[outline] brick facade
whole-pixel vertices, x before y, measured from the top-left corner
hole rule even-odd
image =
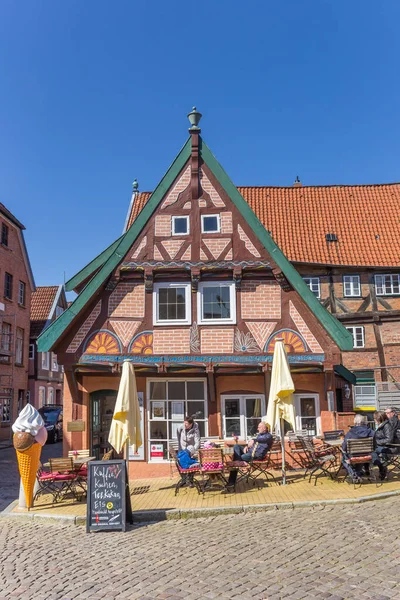
[[[201,330],[200,338],[201,340],[201,352],[207,354],[233,353],[234,328],[225,329],[219,328],[209,328]]]
[[[119,317],[144,318],[144,301],[145,297],[144,284],[124,283],[119,283],[111,294],[109,299],[108,310],[108,315],[111,317]]]
[[[243,281],[241,288],[241,315],[243,319],[281,319],[281,289],[276,283],[260,283],[256,281]]]
[[[184,328],[176,329],[170,328],[161,330],[156,328],[153,333],[153,350],[154,354],[179,354],[183,353],[185,354],[190,353],[190,328]]]
[[[155,228],[154,230],[155,236],[166,237],[171,237],[171,215],[167,214],[162,214],[155,217]]]

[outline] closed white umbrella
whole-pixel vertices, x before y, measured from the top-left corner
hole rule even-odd
[[[293,401],[294,384],[291,375],[283,339],[278,337],[275,342],[272,366],[271,381],[266,421],[270,426],[272,431],[279,425],[281,438],[282,456],[282,484],[286,485],[285,455],[283,419],[290,423],[294,431],[295,429],[295,415]]]
[[[122,368],[122,373],[108,440],[118,454],[119,454],[127,441],[133,448],[134,453],[142,445],[142,441],[140,425],[141,419],[134,368],[130,362],[124,361]]]

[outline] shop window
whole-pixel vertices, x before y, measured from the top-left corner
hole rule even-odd
[[[353,348],[364,348],[365,343],[364,336],[364,327],[362,326],[349,326],[345,328],[352,334],[353,338]]]
[[[236,323],[236,305],[235,286],[233,282],[204,282],[199,284],[198,293],[198,322],[201,324],[207,324]]]
[[[388,275],[375,275],[376,295],[400,295],[400,282],[399,280],[400,276],[397,274],[392,274]]]
[[[344,297],[357,297],[361,296],[360,276],[356,275],[352,275],[343,277],[343,281]]]
[[[153,298],[153,320],[154,324],[171,325],[191,324],[191,308],[190,283],[159,283],[154,285]]]
[[[188,235],[189,233],[189,217],[187,216],[173,216],[172,219],[172,235]]]
[[[294,394],[296,421],[296,428],[299,430],[307,430],[309,434],[314,436],[320,434],[320,417],[319,396],[316,394],[303,394],[305,395]]]
[[[304,282],[306,283],[310,290],[314,293],[317,298],[320,298],[320,278],[318,277],[303,277]]]
[[[185,415],[192,416],[199,427],[201,438],[207,437],[208,433],[206,388],[204,380],[159,379],[148,381],[148,418],[149,460],[154,461],[168,460],[168,448],[171,441],[177,442],[177,429],[182,426]]]
[[[257,435],[257,429],[258,425],[265,416],[265,397],[262,395],[227,395],[221,397],[222,424],[223,434],[224,438],[237,436],[241,439],[245,440]]]
[[[201,215],[201,233],[220,233],[220,214],[215,215]]]

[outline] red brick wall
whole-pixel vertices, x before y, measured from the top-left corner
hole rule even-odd
[[[273,282],[263,283],[259,283],[255,281],[243,281],[241,287],[241,315],[243,319],[281,319],[281,289],[278,284]]]
[[[144,318],[145,296],[144,284],[124,283],[119,283],[110,296],[109,301],[109,307],[108,314],[112,317],[123,317]]]
[[[201,330],[201,352],[206,354],[208,353],[213,354],[226,353],[233,354],[233,340],[234,332],[233,328],[228,329],[226,328],[208,328]]]
[[[153,332],[153,350],[154,354],[171,354],[190,353],[190,329],[171,329],[173,328],[161,329],[155,328]]]
[[[157,215],[155,218],[155,236],[171,237],[171,215],[162,214],[164,215]]]

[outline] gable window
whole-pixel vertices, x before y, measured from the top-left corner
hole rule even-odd
[[[220,233],[220,214],[215,215],[201,215],[201,233]]]
[[[47,352],[43,352],[41,358],[41,368],[47,370],[49,369],[49,353]]]
[[[35,355],[35,344],[31,343],[30,345],[29,343],[29,360],[33,360]]]
[[[8,238],[9,230],[8,226],[4,223],[2,223],[1,234],[1,244],[8,246]]]
[[[353,338],[353,348],[364,348],[365,344],[364,337],[364,327],[362,326],[349,326],[345,328],[352,334]]]
[[[318,277],[303,277],[304,282],[306,283],[310,290],[314,293],[317,298],[320,298],[320,278]]]
[[[189,233],[189,217],[187,216],[173,216],[172,219],[172,235],[188,235]]]
[[[361,296],[360,276],[356,275],[343,276],[343,281],[344,297],[357,297]]]
[[[13,277],[12,275],[7,272],[5,272],[4,287],[4,295],[6,298],[11,300],[12,298]]]
[[[199,284],[198,297],[198,323],[203,324],[236,323],[236,305],[235,286],[234,282],[204,282]]]
[[[19,305],[24,306],[25,306],[25,283],[21,281],[19,281],[18,296],[18,301]]]
[[[400,289],[399,280],[400,276],[398,274],[388,275],[375,275],[376,295],[400,295]]]
[[[154,285],[153,298],[153,323],[156,324],[170,325],[191,324],[190,287],[190,283],[169,283],[159,283]]]
[[[21,365],[23,364],[23,360],[24,356],[23,357],[24,337],[24,329],[17,327],[16,330],[16,364]]]

